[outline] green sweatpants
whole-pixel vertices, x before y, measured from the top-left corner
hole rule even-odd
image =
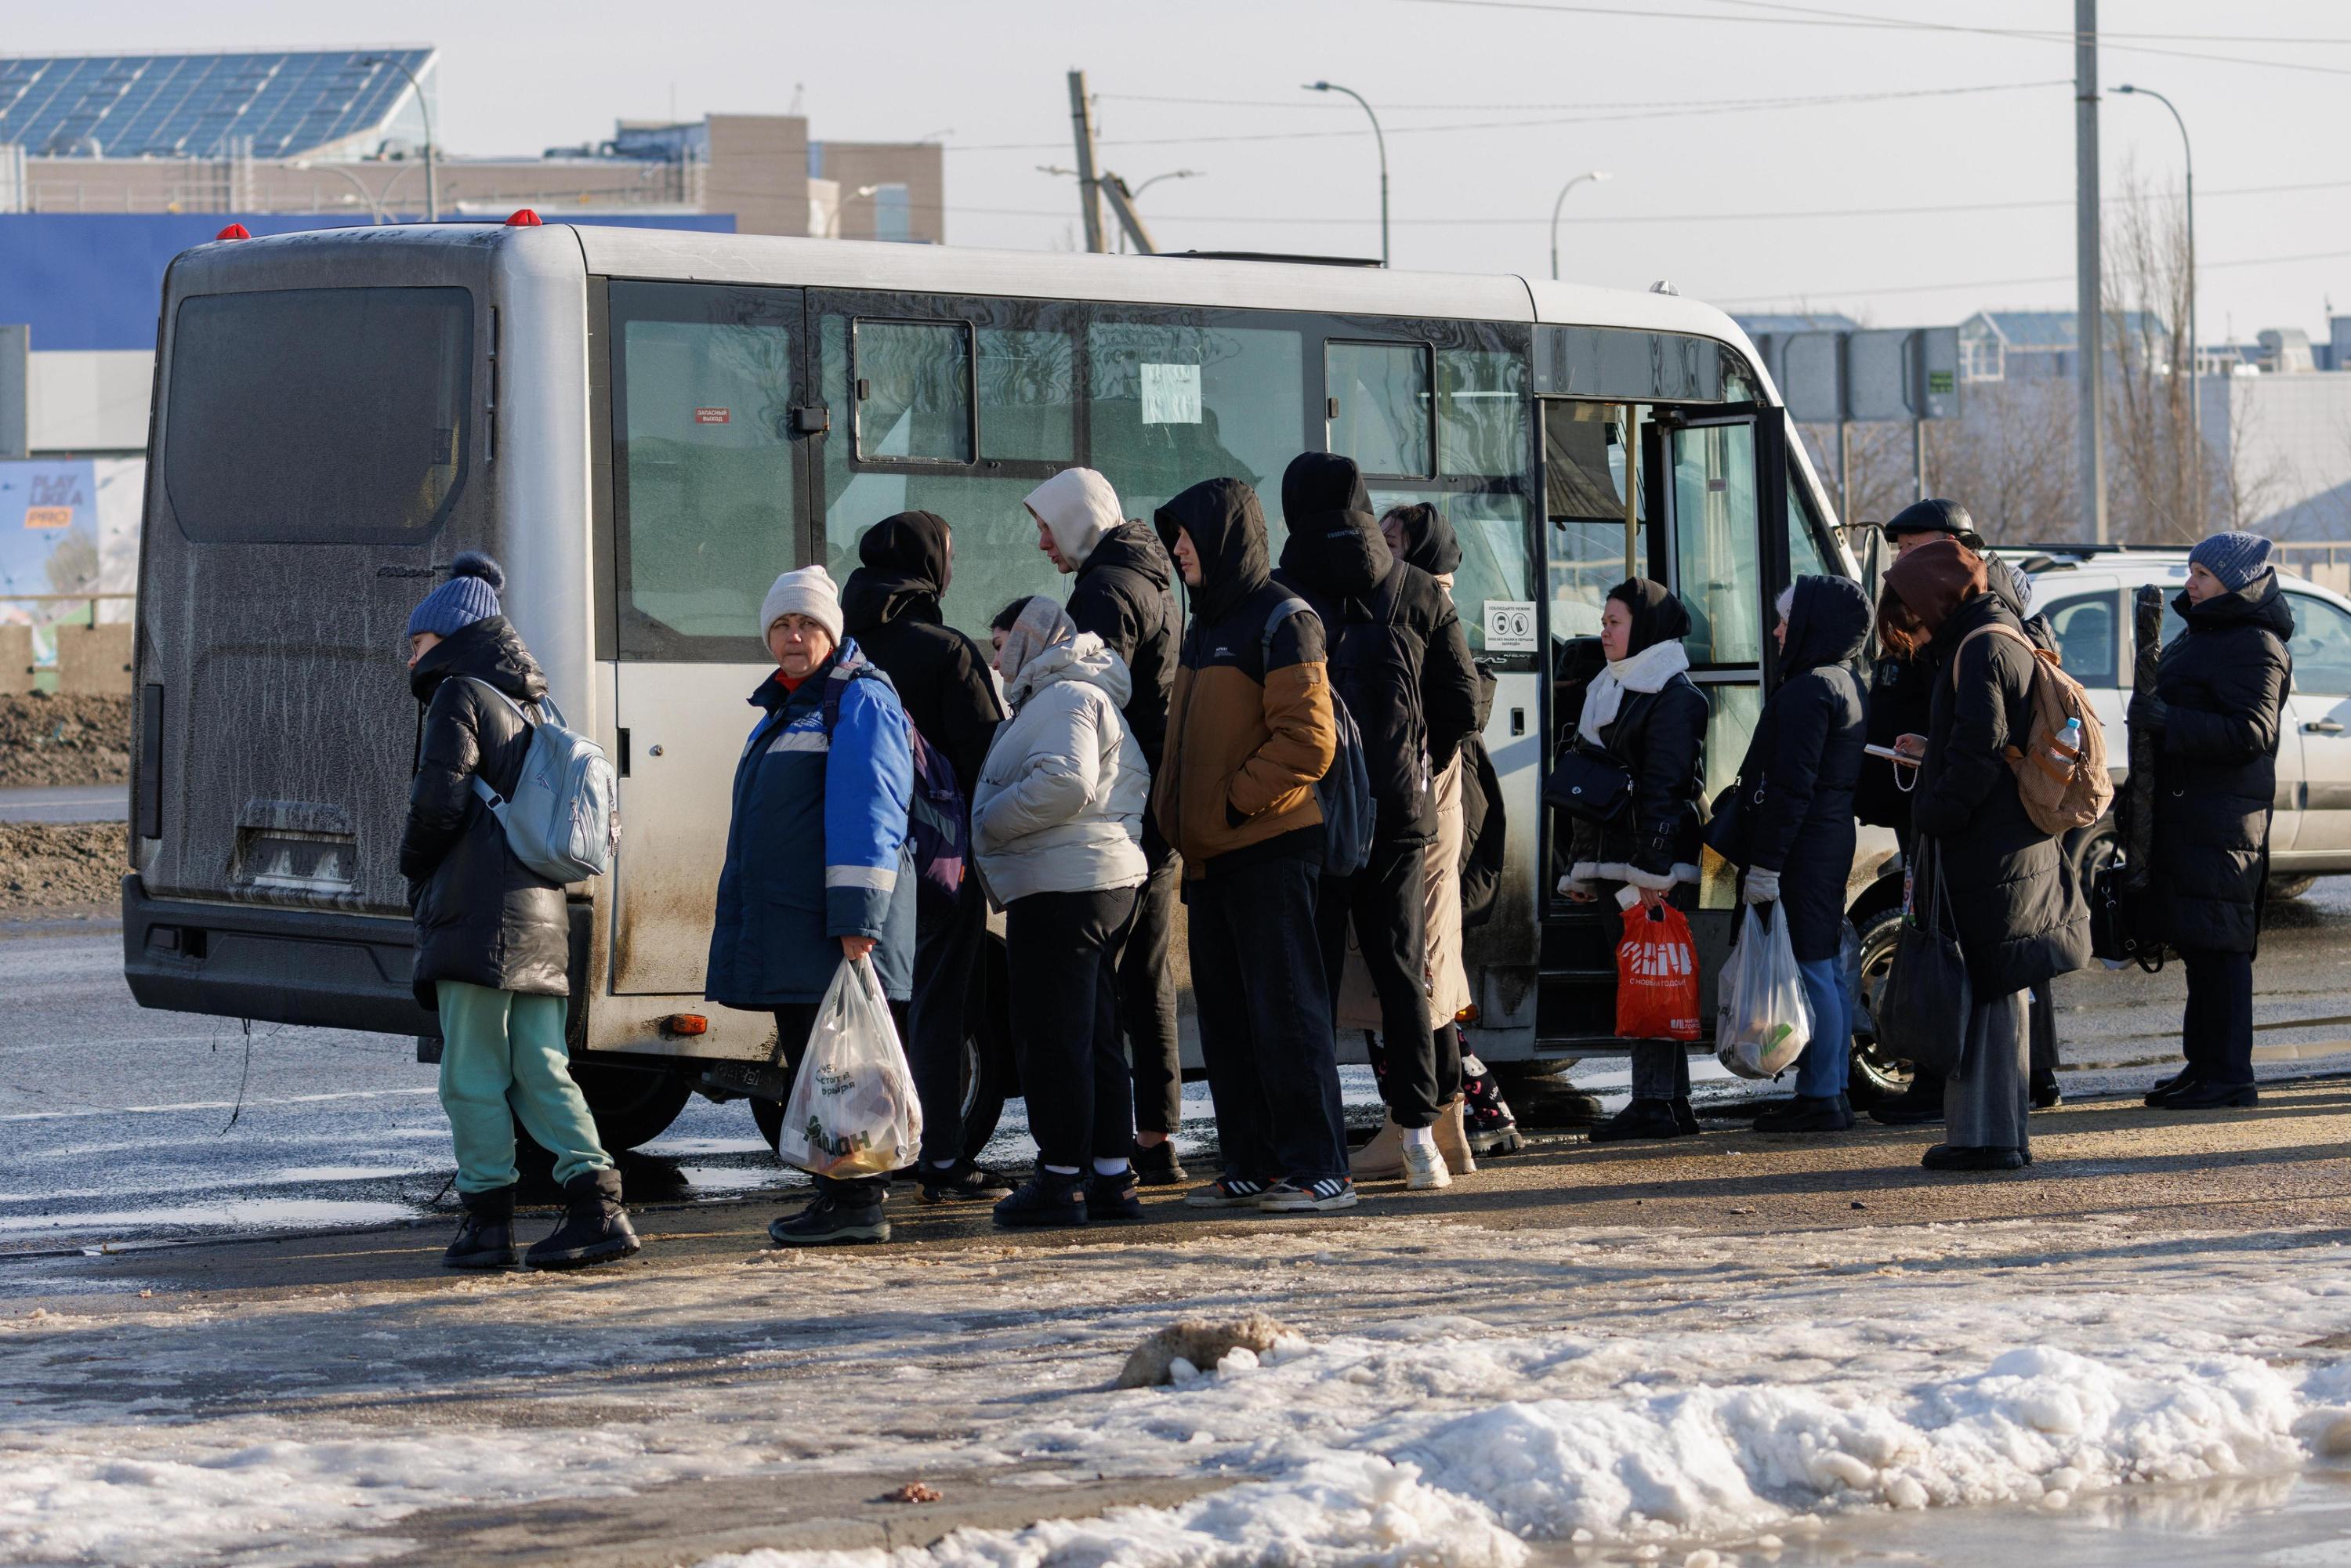
[[[566,998],[518,994],[444,979],[437,982],[438,1010],[444,1038],[437,1088],[452,1128],[461,1192],[481,1192],[510,1185],[517,1181],[515,1121],[519,1120],[533,1140],[555,1155],[553,1176],[557,1183],[613,1164],[601,1146],[583,1096],[569,1073],[565,1036]]]

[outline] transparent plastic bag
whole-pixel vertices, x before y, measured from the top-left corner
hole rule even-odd
[[[1796,1063],[1813,1032],[1813,1021],[1786,928],[1784,915],[1777,906],[1746,905],[1737,944],[1719,980],[1718,1002],[1717,1059],[1735,1075],[1753,1079],[1772,1079]]]
[[[784,1111],[777,1149],[781,1161],[813,1174],[841,1179],[885,1175],[915,1162],[921,1134],[921,1112],[911,1073],[870,956],[841,963],[818,1009],[805,1055]]]

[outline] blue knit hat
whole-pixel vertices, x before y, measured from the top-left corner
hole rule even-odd
[[[460,552],[450,566],[451,579],[433,590],[415,608],[407,623],[407,635],[427,632],[446,637],[475,622],[502,614],[499,594],[505,581],[503,570],[496,560],[481,551]]]
[[[2273,541],[2250,532],[2233,531],[2213,535],[2198,544],[2189,554],[2190,564],[2202,566],[2231,591],[2240,590],[2272,569]]]

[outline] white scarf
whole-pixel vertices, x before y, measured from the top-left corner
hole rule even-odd
[[[1656,692],[1674,676],[1687,670],[1688,663],[1684,643],[1678,638],[1664,640],[1624,659],[1611,662],[1586,687],[1578,734],[1596,747],[1601,744],[1601,731],[1616,719],[1625,690],[1649,694]]]

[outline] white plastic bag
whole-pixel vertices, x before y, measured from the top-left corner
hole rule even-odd
[[[1813,1021],[1786,928],[1785,914],[1775,904],[1767,921],[1762,905],[1745,905],[1737,944],[1719,982],[1717,1058],[1732,1074],[1751,1079],[1771,1079],[1794,1065],[1813,1034]]]
[[[912,1077],[871,957],[841,962],[820,1003],[803,1060],[785,1107],[777,1149],[781,1161],[816,1175],[843,1179],[886,1175],[916,1161],[921,1133],[921,1111]]]

